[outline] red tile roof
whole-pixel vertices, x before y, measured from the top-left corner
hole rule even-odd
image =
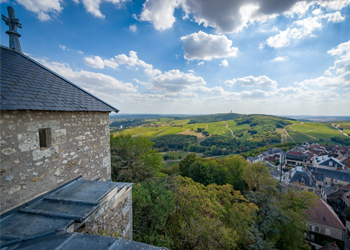
[[[294,151],[289,151],[288,154],[297,155],[301,155],[304,153],[300,152]]]
[[[319,197],[316,201],[316,202],[314,207],[310,206],[306,211],[305,209],[305,213],[311,215],[305,219],[309,221],[313,221],[321,224],[325,224],[334,227],[342,229],[346,229],[332,208],[321,199]]]

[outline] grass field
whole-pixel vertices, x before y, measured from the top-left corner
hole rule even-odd
[[[281,143],[285,143],[292,142],[292,141],[289,137],[284,129],[278,128],[277,127],[276,132],[281,134]]]
[[[317,123],[307,122],[293,121],[293,124],[289,126],[286,128],[288,132],[294,140],[300,141],[301,138],[307,138],[312,141],[317,141],[317,139],[328,140],[333,137],[338,136],[342,137],[343,135],[338,130],[327,123]],[[296,135],[296,133],[292,133],[292,134],[297,137],[297,140],[290,133],[294,131],[295,132],[299,132],[299,135]]]
[[[162,157],[166,155],[171,156],[172,156],[176,159],[180,159],[179,158],[180,155],[183,159],[184,158],[190,153],[183,151],[169,151],[167,152],[163,152],[161,153]]]

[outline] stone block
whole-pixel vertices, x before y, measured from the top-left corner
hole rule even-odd
[[[52,140],[52,145],[57,145],[66,143],[67,139],[66,138],[66,129],[59,129],[55,130],[52,130],[51,138]]]
[[[20,134],[17,135],[18,138],[19,148],[21,152],[24,152],[32,150],[39,149],[40,148],[39,137],[39,133],[37,130],[36,132],[32,132]]]

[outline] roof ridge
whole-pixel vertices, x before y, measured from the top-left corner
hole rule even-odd
[[[113,111],[117,113],[121,110],[119,110],[107,103],[102,100],[89,92],[80,87],[62,76],[50,69],[40,63],[28,56],[23,53],[13,50],[3,45],[0,45],[0,48],[8,50],[18,54],[26,59],[27,59],[41,67],[46,70],[58,77],[70,84],[74,87],[82,91],[99,101],[113,109],[115,110]]]

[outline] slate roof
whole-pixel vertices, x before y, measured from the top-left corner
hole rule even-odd
[[[295,151],[290,151],[286,153],[286,159],[289,160],[287,159],[296,160],[308,160],[308,154],[306,154],[301,152]]]
[[[318,223],[327,225],[345,230],[344,226],[332,208],[322,200],[323,199],[318,198],[315,203],[315,206],[311,206],[304,212],[308,215],[310,215],[305,220],[317,222]]]
[[[314,167],[312,166],[307,166],[307,168],[311,171],[316,171],[316,168],[318,173],[323,173],[326,178],[332,178],[338,180],[345,181],[350,183],[350,173],[348,172],[347,172],[336,170],[327,169]]]
[[[334,185],[323,186],[321,189],[327,196],[338,191],[339,190],[338,186],[337,186],[333,184]]]
[[[318,188],[318,186],[314,178],[312,179],[312,183],[310,186],[310,175],[308,173],[299,171],[296,171],[293,176],[290,180],[289,183],[303,183],[304,186],[315,187],[313,188]]]
[[[119,110],[113,107],[69,81],[22,53],[14,51],[4,46],[0,46],[0,58],[1,62],[0,67],[1,82],[0,91],[0,110],[20,110],[75,111],[87,111],[118,112]]]

